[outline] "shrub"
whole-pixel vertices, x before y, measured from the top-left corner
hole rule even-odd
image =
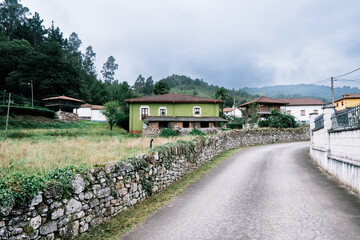
[[[24,115],[41,116],[51,118],[53,119],[55,116],[55,112],[45,108],[37,107],[32,108],[30,107],[11,106],[10,109],[10,114],[11,116],[20,115]],[[3,105],[0,105],[0,114],[6,114],[7,112],[7,106]]]
[[[172,129],[166,128],[168,129],[164,129],[162,130],[160,135],[158,135],[162,137],[166,137],[179,136],[180,134],[180,132],[178,131],[176,131]]]
[[[225,118],[228,120],[227,127],[231,129],[242,129],[243,126],[245,122],[245,119],[243,118],[241,118],[233,116],[226,116]]]
[[[286,114],[284,114],[275,109],[272,109],[271,114],[268,118],[259,122],[259,127],[263,127],[282,128],[294,128],[299,127],[299,125],[296,121],[294,116]]]
[[[195,136],[195,135],[202,136],[206,135],[207,134],[197,129],[193,129],[189,134]]]

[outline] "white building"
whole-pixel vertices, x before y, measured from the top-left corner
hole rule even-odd
[[[104,108],[104,107],[100,105],[82,104],[80,108],[76,109],[74,109],[74,113],[77,113],[79,118],[79,119],[92,121],[97,122],[106,122],[107,120],[105,116],[104,116],[102,112]]]
[[[237,108],[224,108],[223,110],[225,115],[229,116],[242,117],[242,113],[241,110],[240,110]]]
[[[293,115],[298,122],[305,124],[309,124],[310,122],[310,113],[318,113],[319,116],[323,113],[323,109],[322,108],[325,103],[321,100],[312,98],[291,98],[287,99],[277,99],[287,103],[289,103],[285,106],[281,106],[281,112],[282,112]]]

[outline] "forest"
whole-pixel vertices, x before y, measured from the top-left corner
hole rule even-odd
[[[31,13],[29,9],[21,4],[18,0],[5,0],[0,5],[0,91],[9,92],[24,97],[31,98],[30,84],[33,84],[34,99],[39,100],[48,97],[63,95],[80,99],[91,104],[103,104],[109,101],[117,101],[121,106],[126,98],[150,95],[154,94],[153,90],[156,84],[151,76],[147,77],[139,75],[132,87],[128,82],[115,79],[115,72],[119,67],[114,57],[110,55],[99,73],[95,67],[96,54],[92,46],[87,46],[84,53],[80,49],[82,42],[77,33],[73,32],[68,38],[64,37],[61,30],[53,21],[51,27],[46,28],[39,13]],[[207,83],[201,79],[193,79],[189,77],[175,74],[157,81],[167,84],[168,92],[189,94],[196,96],[213,97],[218,87]],[[232,106],[235,101],[238,105],[255,97],[241,90],[228,90],[229,96],[224,106]]]

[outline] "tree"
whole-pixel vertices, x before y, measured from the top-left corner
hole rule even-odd
[[[147,95],[151,95],[153,91],[154,86],[154,82],[151,76],[146,79],[144,88],[143,93]]]
[[[85,51],[85,55],[84,53],[83,56],[82,65],[87,74],[95,76],[97,75],[96,72],[96,68],[94,63],[95,63],[96,58],[96,54],[93,50],[92,46],[88,46]]]
[[[26,19],[26,15],[29,11],[29,9],[25,7],[18,3],[18,0],[6,0],[2,3],[0,3],[0,33],[6,36],[7,36],[8,40],[10,40],[14,39],[16,35],[19,28],[20,27],[25,23]]]
[[[139,75],[133,86],[135,93],[139,94],[143,94],[144,93],[145,83],[145,78],[141,75]]]
[[[114,101],[112,101],[105,103],[104,108],[104,109],[103,113],[107,119],[108,122],[110,126],[110,130],[112,130],[113,126],[116,122],[119,117],[120,113],[120,111],[118,102]]]
[[[160,95],[169,93],[170,89],[170,85],[165,81],[163,80],[158,81],[154,86],[153,91],[153,93],[156,95]]]
[[[115,72],[118,68],[118,64],[115,63],[115,58],[112,56],[110,56],[106,62],[105,64],[104,62],[103,68],[101,72],[105,81],[111,84],[114,80]]]
[[[217,99],[220,99],[224,102],[222,103],[221,104],[221,115],[224,116],[223,109],[223,105],[225,100],[226,100],[230,97],[228,93],[228,90],[223,87],[217,89],[215,95],[213,96]]]
[[[69,54],[77,59],[78,62],[81,62],[81,52],[79,51],[80,45],[81,47],[82,42],[79,38],[77,34],[74,31],[69,37],[66,48]]]
[[[47,38],[46,40],[50,42],[55,42],[59,43],[62,47],[66,45],[66,42],[63,37],[63,33],[60,31],[59,27],[56,27],[55,29],[54,23],[52,20],[52,26],[47,30],[48,34]]]

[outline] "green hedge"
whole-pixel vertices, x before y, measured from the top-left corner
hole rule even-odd
[[[55,117],[55,112],[47,109],[46,108],[36,107],[32,108],[28,107],[12,106],[10,106],[10,115],[14,116],[15,115],[24,115],[41,116],[54,119],[53,118]],[[0,115],[6,115],[7,111],[7,106],[3,105],[0,105]]]

